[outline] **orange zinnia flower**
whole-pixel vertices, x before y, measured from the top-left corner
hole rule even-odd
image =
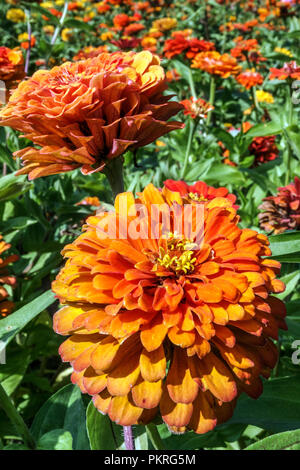
[[[7,268],[8,264],[12,263],[18,259],[18,255],[12,255],[0,258],[0,318],[5,317],[11,313],[14,307],[14,303],[10,300],[6,300],[9,294],[4,286],[5,284],[7,285],[14,286],[16,282],[16,278],[8,274]],[[1,255],[10,248],[10,244],[5,243],[5,242],[0,234],[0,255]]]
[[[221,54],[216,51],[209,51],[207,52],[202,52],[196,55],[193,60],[192,64],[192,68],[197,68],[205,71],[211,74],[218,75],[223,78],[227,78],[231,75],[236,75],[241,71],[241,67],[237,63],[236,59],[228,54]]]
[[[208,102],[200,98],[198,99],[191,97],[189,100],[187,99],[181,101],[181,103],[184,107],[184,114],[186,115],[190,115],[194,120],[196,117],[205,118],[206,118],[208,112],[214,109],[214,107]]]
[[[288,63],[285,63],[283,67],[279,69],[274,68],[270,68],[270,79],[273,80],[273,79],[286,80],[287,78],[292,79],[300,79],[300,66],[297,65],[296,61],[292,61]]]
[[[3,80],[5,82],[22,79],[25,75],[24,70],[24,61],[22,53],[19,49],[10,49],[1,45],[0,50],[0,80]]]
[[[231,417],[238,395],[244,391],[255,399],[262,393],[261,375],[268,377],[277,360],[277,350],[270,337],[277,339],[278,327],[285,327],[283,302],[269,294],[284,291],[284,284],[276,278],[281,264],[267,258],[271,255],[267,237],[252,230],[238,228],[239,217],[229,200],[218,197],[202,205],[194,203],[188,205],[192,212],[187,220],[179,211],[183,203],[180,194],[165,188],[161,191],[149,184],[136,200],[131,192],[116,197],[115,211],[88,218],[83,232],[73,244],[66,246],[63,252],[68,259],[53,285],[53,290],[65,306],[54,315],[54,328],[57,333],[71,336],[59,347],[62,360],[71,363],[73,368],[72,380],[85,393],[90,394],[97,409],[122,426],[150,422],[160,410],[163,419],[172,431],[180,433],[192,428],[196,433],[205,433]],[[153,205],[165,214],[168,208],[173,208],[168,235],[161,235],[162,221],[155,217],[159,236],[150,238],[147,229],[152,223],[151,209]],[[116,223],[117,230],[114,238],[101,237],[101,225]],[[186,219],[188,230],[184,237],[179,237],[176,227],[181,218]],[[196,224],[193,215],[198,207],[203,209],[204,226]],[[132,231],[132,226],[142,234],[139,238]],[[201,244],[195,243],[200,234],[203,240]],[[147,210],[141,218],[141,207]]]
[[[248,69],[239,74],[236,78],[237,82],[244,86],[247,90],[257,85],[261,85],[263,83],[263,79],[262,75],[257,72],[253,69]]]
[[[94,58],[74,63],[68,62],[51,70],[38,70],[29,81],[24,81],[12,95],[6,107],[0,111],[1,125],[7,125],[24,132],[25,136],[42,148],[28,147],[15,153],[26,165],[17,174],[29,174],[30,179],[71,170],[80,167],[84,174],[102,170],[108,161],[121,155],[128,149],[132,149],[147,145],[171,130],[181,128],[184,124],[166,121],[183,107],[178,102],[168,102],[170,97],[165,97],[161,94],[166,87],[165,75],[158,57],[153,55],[148,50],[138,53],[129,52],[103,53]]]

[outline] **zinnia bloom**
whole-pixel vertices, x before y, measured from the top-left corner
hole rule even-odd
[[[1,125],[7,125],[24,132],[25,136],[42,148],[28,147],[15,153],[26,165],[17,174],[29,174],[30,180],[42,176],[64,172],[80,167],[83,174],[102,170],[107,162],[118,157],[128,149],[132,149],[147,145],[171,130],[181,128],[184,124],[166,121],[183,107],[177,102],[168,102],[170,97],[165,97],[161,94],[166,87],[165,75],[158,58],[147,51],[137,53],[130,52],[104,53],[94,58],[74,63],[68,62],[51,70],[38,70],[29,81],[24,81],[12,95],[6,107],[1,110]]]
[[[277,349],[270,338],[277,339],[278,327],[285,327],[284,318],[285,314],[284,303],[270,294],[284,291],[284,284],[275,278],[280,269],[280,263],[266,258],[271,255],[267,237],[252,230],[238,228],[239,218],[229,199],[217,197],[202,205],[204,224],[196,224],[192,214],[188,221],[188,231],[181,238],[176,231],[178,221],[185,217],[178,212],[184,202],[180,195],[165,188],[161,191],[149,184],[136,200],[131,192],[117,196],[115,204],[116,211],[88,218],[83,232],[73,244],[66,246],[63,252],[68,259],[53,285],[53,290],[64,305],[54,316],[54,328],[57,333],[71,336],[59,347],[63,362],[70,362],[73,368],[72,381],[80,386],[82,391],[91,395],[98,410],[120,425],[131,425],[150,422],[159,411],[164,421],[172,431],[181,433],[190,428],[201,435],[231,417],[238,395],[244,391],[254,399],[262,393],[261,376],[268,377],[277,360]],[[161,219],[155,218],[158,237],[149,237],[153,206],[159,206],[164,213],[171,207],[170,231],[163,235]],[[112,222],[117,226],[116,237],[101,237],[100,225]],[[193,203],[188,205],[193,214],[200,205]],[[132,226],[141,231],[140,238],[131,232]],[[148,210],[140,217],[141,207]],[[198,244],[199,233],[204,243]]]
[[[267,137],[255,137],[249,147],[249,152],[256,157],[255,158],[253,165],[254,166],[276,159],[278,157],[279,151],[275,143],[276,136],[269,136]]]
[[[253,69],[247,69],[240,74],[236,76],[236,78],[237,82],[244,86],[247,90],[255,86],[260,85],[263,83],[263,77],[257,72]]]
[[[194,120],[196,117],[205,118],[206,118],[208,112],[214,109],[214,108],[211,104],[200,98],[198,99],[191,97],[190,99],[182,100],[181,103],[184,107],[184,114],[186,115],[190,115]]]
[[[77,52],[77,54],[73,57],[73,61],[77,61],[90,58],[96,57],[104,52],[108,52],[108,49],[106,45],[96,47],[92,46],[88,46]]]
[[[234,204],[236,200],[236,196],[228,192],[227,188],[223,187],[215,188],[206,184],[205,182],[199,181],[190,186],[186,182],[182,181],[177,181],[169,179],[164,182],[165,187],[170,190],[174,192],[179,192],[183,200],[187,202],[207,202],[219,197],[225,198],[233,204]],[[239,207],[233,205],[236,210]]]
[[[264,202],[258,207],[262,212],[259,216],[260,225],[263,230],[277,234],[285,232],[287,230],[300,230],[300,178],[295,177],[294,183],[292,183],[284,187],[278,188],[278,195],[267,197],[263,199]]]
[[[216,51],[210,51],[206,52],[202,52],[196,55],[193,60],[192,64],[192,68],[197,68],[212,74],[220,76],[223,78],[227,78],[231,75],[236,75],[241,71],[241,67],[237,63],[236,59],[228,54],[221,54]]]
[[[2,46],[0,48],[0,80],[5,82],[9,82],[20,79],[24,77],[24,61],[22,53],[19,49],[12,49]]]
[[[247,56],[249,52],[256,52],[258,49],[258,43],[256,39],[243,39],[240,35],[239,37],[235,39],[236,45],[235,47],[231,49],[231,55],[236,58],[240,60],[246,60]]]
[[[274,98],[272,94],[263,90],[256,90],[256,97],[258,102],[266,103],[270,103],[270,104],[274,103]]]
[[[14,286],[16,282],[16,278],[10,275],[7,270],[7,266],[12,263],[18,259],[18,255],[11,255],[6,257],[1,256],[0,259],[0,318],[5,317],[11,313],[14,307],[14,303],[6,298],[9,294],[4,286],[7,285]],[[0,234],[0,255],[1,255],[10,248],[10,244],[5,243],[5,242]]]
[[[82,205],[89,205],[99,207],[101,206],[101,203],[98,197],[94,196],[88,196],[76,204],[77,206]]]
[[[292,79],[300,79],[300,66],[297,65],[296,61],[291,61],[293,62],[285,63],[283,67],[279,69],[274,68],[270,68],[270,79],[286,80],[287,78]]]

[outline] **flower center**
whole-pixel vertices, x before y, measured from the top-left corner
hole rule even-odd
[[[209,200],[202,195],[199,195],[195,193],[191,192],[188,195],[191,200],[192,198],[192,200],[200,202],[205,202]]]
[[[192,240],[181,238],[176,237],[176,235],[171,233],[168,237],[167,244],[167,248],[160,247],[159,251],[159,255],[156,260],[156,263],[160,266],[172,271],[178,275],[192,273],[195,268],[196,259],[195,254],[195,249],[197,246]]]

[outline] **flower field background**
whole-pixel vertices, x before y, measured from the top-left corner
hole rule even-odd
[[[0,450],[102,450],[147,449],[189,450],[300,449],[300,122],[300,2],[296,0],[201,1],[131,0],[20,2],[16,0],[1,1],[0,18],[1,45],[0,50],[0,274]],[[131,240],[126,220],[137,221],[136,204],[202,208],[204,220],[204,243],[199,249],[191,236],[177,237],[174,223],[183,216],[172,217],[168,238]],[[126,231],[126,240],[99,241],[96,228],[106,216]],[[125,206],[121,206],[120,193],[125,192]],[[152,222],[149,213],[142,222]],[[189,221],[194,228],[193,212]]]

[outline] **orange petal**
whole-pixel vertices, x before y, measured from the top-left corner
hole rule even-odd
[[[169,396],[168,392],[165,390],[162,397],[160,405],[160,411],[163,419],[168,426],[180,427],[188,425],[192,415],[193,411],[193,403],[184,404],[186,403],[174,403]]]
[[[156,382],[151,382],[145,381],[141,378],[132,389],[132,398],[137,407],[149,409],[157,407],[160,401],[162,394],[162,381],[160,380]]]
[[[133,400],[126,395],[124,396],[118,396],[113,398],[109,406],[108,412],[110,419],[120,425],[125,426],[130,426],[136,424],[141,416],[143,412],[143,408],[140,408],[134,405]]]
[[[140,362],[141,374],[144,380],[151,382],[155,382],[159,380],[164,378],[166,374],[166,360],[163,346],[162,345],[154,351],[149,352],[144,348],[140,356]]]
[[[186,353],[178,348],[175,348],[173,355],[173,359],[167,377],[166,383],[167,387],[171,400],[177,403],[192,403],[195,399],[197,395],[199,388],[197,384],[193,379],[188,364],[186,357]]]

